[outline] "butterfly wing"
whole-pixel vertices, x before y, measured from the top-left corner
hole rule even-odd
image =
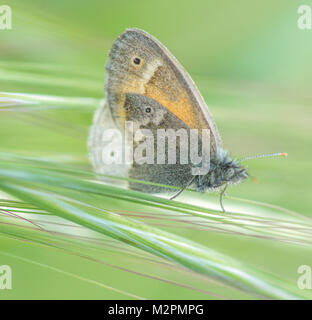
[[[123,185],[127,186],[127,182],[122,180],[111,179],[106,176],[127,177],[131,166],[123,161],[116,162],[109,161],[109,154],[117,149],[113,148],[122,144],[120,134],[118,134],[120,130],[117,127],[112,117],[110,108],[108,107],[107,100],[104,100],[95,113],[93,119],[93,123],[90,129],[88,142],[89,158],[95,172],[99,174],[99,178],[113,184]]]
[[[151,182],[155,184],[149,184],[130,182],[129,187],[132,189],[150,193],[161,192],[173,192],[176,190],[159,186],[158,184],[180,187],[184,187],[193,178],[192,173],[192,162],[190,156],[190,127],[170,111],[155,100],[140,94],[126,93],[125,110],[127,123],[133,123],[133,138],[134,161],[129,171],[129,178],[138,180]],[[149,152],[151,161],[147,160],[149,146],[153,150]],[[144,153],[144,162],[140,163],[139,157]],[[198,142],[199,150],[201,150],[201,140],[198,136]],[[143,134],[146,129],[147,135]],[[147,107],[149,112],[146,113]],[[161,132],[164,134],[162,137]]]
[[[221,139],[218,130],[211,114],[198,89],[188,74],[172,54],[156,39],[144,31],[137,29],[128,29],[117,39],[112,48],[109,56],[110,58],[107,67],[107,79],[106,90],[108,102],[114,121],[120,128],[124,127],[126,117],[124,105],[127,93],[136,93],[153,99],[166,108],[191,128],[198,129],[209,129],[211,138],[211,147],[215,151],[222,146]]]
[[[184,129],[185,136],[189,136],[190,128],[180,119],[167,109],[154,100],[148,97],[139,94],[127,93],[125,101],[125,109],[126,121],[130,121],[134,125],[133,132],[126,132],[134,138],[137,132],[147,128],[155,138],[152,143],[154,152],[152,163],[139,164],[136,160],[131,164],[124,161],[110,163],[110,152],[117,151],[124,142],[127,144],[126,140],[120,141],[120,132],[112,118],[111,110],[105,100],[95,114],[90,132],[89,139],[90,160],[93,165],[94,170],[99,174],[100,179],[110,183],[124,184],[135,190],[152,193],[157,192],[174,192],[174,189],[166,188],[156,185],[160,184],[179,187],[185,186],[192,178],[191,170],[192,166],[189,156],[189,141],[186,143],[180,143],[180,137],[176,135],[176,143],[170,151],[168,146],[165,141],[162,154],[164,155],[164,164],[158,164],[158,154],[160,146],[157,134],[159,129],[167,130],[169,126],[176,133]],[[111,179],[106,176],[126,177],[131,179],[144,181],[155,183],[153,184],[148,184],[137,182],[130,180],[129,184],[125,183],[121,180]],[[132,148],[134,151],[134,156],[137,149],[142,143],[145,137],[139,135],[139,139],[136,138],[132,140]],[[168,164],[169,152],[174,153],[177,160],[174,164]],[[184,149],[184,155],[187,159],[186,164],[180,164],[180,162],[183,147]],[[149,113],[144,112],[148,106],[151,110]],[[201,150],[201,141],[199,136],[199,150]]]

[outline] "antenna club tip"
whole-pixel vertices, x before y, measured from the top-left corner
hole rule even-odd
[[[259,181],[258,177],[252,177],[252,182],[255,183],[259,183]]]
[[[288,153],[284,152],[280,154],[282,155],[281,156],[287,157],[288,155]]]

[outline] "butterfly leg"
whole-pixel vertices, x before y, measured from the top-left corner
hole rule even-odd
[[[193,182],[195,178],[195,175],[190,181],[189,183],[188,183],[180,190],[174,195],[169,199],[172,200],[176,198],[177,197],[189,187]]]
[[[223,197],[225,194],[226,190],[228,186],[228,185],[227,183],[221,192],[220,195],[220,203],[223,213],[224,213],[226,212],[223,205]]]

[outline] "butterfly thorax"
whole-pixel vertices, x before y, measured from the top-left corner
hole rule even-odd
[[[247,168],[240,165],[239,161],[231,159],[227,151],[219,148],[218,152],[211,156],[210,163],[210,168],[209,172],[205,175],[195,177],[194,183],[197,190],[203,192],[210,189],[213,190],[217,190],[224,185],[231,184],[237,184],[243,181],[248,177]]]

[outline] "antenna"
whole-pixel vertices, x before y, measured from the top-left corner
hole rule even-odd
[[[282,156],[287,157],[288,155],[287,153],[283,152],[279,153],[265,154],[264,154],[252,156],[243,158],[244,159],[239,160],[239,162],[242,162],[248,160],[260,158],[269,157],[278,156]]]

